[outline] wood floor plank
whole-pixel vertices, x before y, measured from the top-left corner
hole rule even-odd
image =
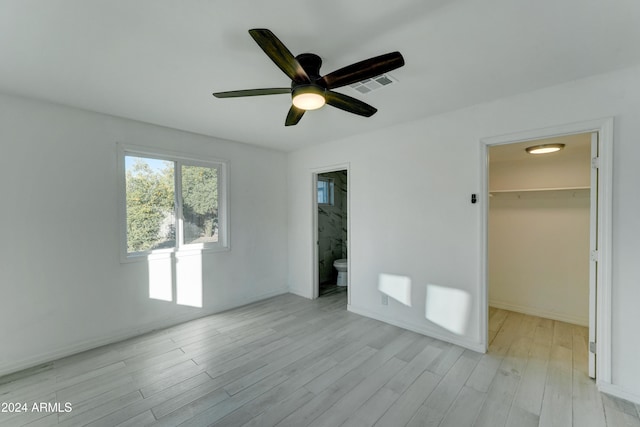
[[[177,396],[173,397],[153,406],[152,411],[157,419],[162,419],[179,410],[185,408],[182,412],[195,414],[198,408],[212,406],[230,397],[220,386],[211,381],[207,381]],[[190,417],[188,415],[185,419]]]
[[[518,335],[521,337],[533,338],[536,330],[539,323],[538,321],[539,317],[524,314],[521,322],[518,329]]]
[[[497,332],[500,330],[508,315],[508,312],[504,310],[499,310],[492,307],[491,306],[489,316],[489,331],[493,331]]]
[[[330,408],[327,413],[320,417],[310,424],[311,427],[331,427],[338,426],[344,423],[351,414],[361,406],[370,398],[399,371],[406,365],[406,362],[393,357],[383,364],[379,369],[367,376],[364,380],[351,390]]]
[[[0,426],[10,426],[23,425],[34,422],[38,422],[43,418],[44,418],[49,414],[42,412],[32,411],[33,404],[37,404],[40,402],[55,402],[56,400],[55,393],[42,397],[44,398],[31,402],[9,401],[2,400],[2,402],[20,403],[20,409],[13,413],[10,408],[7,412],[0,412]],[[23,406],[26,402],[26,408]]]
[[[292,394],[258,415],[243,425],[243,427],[273,427],[296,410],[306,404],[316,396],[312,393],[307,391],[301,391],[301,393]]]
[[[572,402],[573,419],[574,425],[589,427],[598,427],[607,425],[604,407],[600,393],[597,390],[592,379],[588,378],[588,376],[579,370],[574,369],[573,381]]]
[[[252,400],[283,382],[287,379],[285,375],[277,374],[266,378],[237,394],[228,398],[213,406],[199,413],[180,425],[184,427],[208,426],[221,419],[230,413],[239,408],[246,403]]]
[[[400,394],[390,388],[382,387],[368,400],[349,417],[342,425],[342,427],[358,427],[373,426],[382,416],[395,401],[399,398]]]
[[[419,354],[431,343],[435,340],[434,339],[417,334],[411,345],[396,355],[397,358],[406,362],[410,362]]]
[[[283,427],[287,426],[289,427],[304,426],[308,425],[320,416],[324,414],[338,401],[351,390],[366,378],[363,374],[354,369],[334,382],[331,386],[325,389],[304,405],[292,413],[277,424],[278,426]]]
[[[146,411],[142,413],[123,422],[116,425],[116,427],[144,427],[152,425],[156,420],[151,411]]]
[[[439,426],[449,409],[456,400],[465,383],[475,368],[480,358],[478,354],[467,350],[457,359],[455,364],[450,368],[433,391],[422,405],[422,407],[410,421],[408,426],[432,425]],[[474,394],[469,391],[468,396],[479,396],[481,394]],[[477,402],[479,409],[483,399]],[[456,418],[459,414],[452,414],[451,418]],[[474,411],[473,419],[475,419],[476,411]]]
[[[73,417],[76,417],[84,413],[100,407],[106,403],[113,401],[123,396],[130,394],[130,393],[138,399],[142,398],[142,396],[136,388],[134,384],[125,384],[125,385],[108,391],[108,392],[98,395],[79,404],[74,404],[72,412],[62,413],[58,415],[59,422],[63,422]]]
[[[473,426],[486,397],[486,393],[480,392],[470,387],[462,387],[462,389],[447,414],[439,425],[441,427],[469,427]]]
[[[560,321],[554,321],[554,325],[553,344],[557,345],[572,349],[573,343],[573,326],[568,323]]]
[[[497,371],[495,376],[488,389],[486,398],[481,409],[476,422],[476,426],[483,426],[492,427],[505,425],[510,411],[515,394],[521,379],[522,368],[526,362],[527,346],[530,342],[530,338],[520,337],[514,333],[514,329],[510,329],[504,333],[499,332],[500,340],[510,337],[508,346],[506,342],[500,341],[496,347],[501,355],[508,348]],[[517,325],[521,323],[522,317],[510,316],[507,318],[516,319]],[[505,326],[509,323],[505,322]]]
[[[551,350],[551,344],[544,344],[532,343],[526,363],[526,366],[514,400],[513,404],[527,412],[539,416],[542,404],[546,381],[548,364]]]
[[[490,307],[489,312],[489,350],[483,355],[346,311],[346,291],[336,291],[314,301],[287,294],[105,346],[0,378],[0,401],[71,402],[74,411],[67,413],[36,412],[0,415],[0,426],[163,426],[302,426],[452,426],[520,426],[640,427],[638,405],[600,393],[587,374],[588,328]]]
[[[410,386],[442,352],[442,348],[429,344],[417,355],[393,378],[384,386],[392,391],[393,391],[399,395],[405,392]]]
[[[394,427],[403,426],[407,424],[436,387],[441,380],[440,376],[429,371],[425,370],[407,390],[396,400],[376,423],[375,426],[382,427]]]
[[[446,348],[427,366],[427,370],[442,376],[446,374],[449,370],[456,362],[465,351],[462,347],[450,344],[444,347]]]
[[[551,351],[544,394],[539,423],[541,427],[550,426],[563,426],[572,425],[573,421],[572,402],[573,371],[571,350],[564,346],[562,341],[554,341]]]
[[[517,406],[512,406],[507,419],[505,426],[508,427],[539,427],[539,416]],[[578,425],[583,426],[582,423]]]
[[[301,408],[282,420],[278,425],[283,426],[294,426],[307,425],[311,423],[317,418],[330,409],[335,403],[370,376],[397,354],[409,346],[413,337],[413,333],[405,331],[391,341],[379,350],[371,349],[374,353],[355,368],[351,370],[345,375],[333,382],[330,387],[325,389],[321,392],[313,399]],[[311,388],[311,383],[304,388]]]
[[[144,400],[142,396],[137,390],[108,401],[104,402],[100,405],[76,415],[73,414],[73,412],[69,413],[71,416],[60,422],[59,425],[67,427],[83,426],[100,419],[114,412],[126,407],[135,402]]]
[[[274,360],[270,360],[268,364],[224,386],[225,391],[232,396],[249,387],[263,379],[279,371],[292,364],[298,360],[312,353],[313,349],[311,348],[302,346],[291,350]]]
[[[77,404],[106,392],[117,387],[128,384],[134,384],[134,381],[129,374],[124,376],[105,377],[107,378],[100,377],[94,380],[84,382],[80,384],[60,390],[56,392],[57,398],[65,402],[73,402],[73,404]]]
[[[150,411],[154,406],[171,398],[181,395],[185,390],[189,390],[209,380],[209,377],[202,373],[199,375],[171,386],[148,398],[136,399],[122,406],[104,405],[112,410],[109,412],[104,410],[104,407],[99,407],[91,414],[95,419],[86,425],[97,426],[111,426],[126,422],[129,419],[138,417],[142,413]],[[104,413],[102,417],[96,418],[95,415],[100,412]]]
[[[214,424],[216,426],[229,426],[233,427],[244,424],[256,417],[261,413],[267,411],[271,408],[278,405],[281,400],[287,400],[290,395],[297,394],[304,394],[311,393],[302,387],[314,378],[331,368],[337,364],[334,360],[328,357],[324,357],[313,362],[308,360],[307,369],[284,369],[278,373],[288,376],[286,381],[266,392],[242,407],[226,416]]]
[[[503,360],[503,356],[490,353],[488,353],[483,355],[468,379],[466,385],[480,392],[487,392]]]
[[[321,393],[351,371],[359,366],[376,353],[376,350],[369,347],[364,347],[348,358],[342,361],[333,368],[327,371],[305,385],[305,388],[317,395]]]
[[[31,427],[46,427],[57,426],[58,424],[57,414],[52,414],[44,416],[44,417],[30,423],[26,424],[26,426]]]

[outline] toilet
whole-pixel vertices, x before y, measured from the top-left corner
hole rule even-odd
[[[337,286],[347,286],[347,259],[337,259],[333,264],[338,272],[337,281]]]

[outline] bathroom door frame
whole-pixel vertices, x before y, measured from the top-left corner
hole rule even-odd
[[[488,262],[489,176],[489,147],[575,134],[597,133],[596,158],[592,159],[592,186],[594,181],[593,175],[597,173],[597,188],[591,188],[591,197],[597,196],[597,207],[595,213],[592,205],[591,216],[596,215],[597,221],[591,221],[590,232],[597,233],[597,254],[591,254],[591,261],[597,262],[597,269],[590,268],[590,321],[589,336],[590,340],[595,339],[593,353],[597,354],[594,363],[596,383],[601,391],[611,386],[611,309],[612,211],[613,145],[613,117],[568,124],[499,136],[480,139],[481,203],[481,269],[480,273],[481,281],[480,303],[481,317],[481,338],[486,350],[488,347]],[[592,157],[595,150],[592,143]]]
[[[311,188],[312,210],[312,254],[313,294],[312,298],[316,300],[319,296],[319,253],[318,248],[319,244],[318,227],[317,183],[319,174],[346,170],[347,174],[347,284],[347,305],[351,305],[351,294],[350,290],[352,282],[351,279],[351,262],[352,258],[351,253],[351,213],[350,209],[351,187],[350,163],[344,163],[318,168],[314,168],[311,172]]]

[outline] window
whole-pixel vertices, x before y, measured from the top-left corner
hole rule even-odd
[[[334,205],[334,180],[330,178],[318,177],[317,184],[317,201],[319,205]]]
[[[180,249],[219,249],[228,247],[226,240],[226,220],[225,179],[226,163],[218,161],[203,161],[180,156],[163,154],[142,149],[120,147],[124,179],[124,243],[126,258],[149,254],[155,251],[172,251]]]

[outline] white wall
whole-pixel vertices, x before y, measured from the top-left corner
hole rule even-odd
[[[311,169],[342,163],[350,163],[351,228],[350,232],[351,286],[351,310],[399,324],[475,348],[481,347],[480,315],[481,211],[485,199],[474,205],[469,202],[470,194],[480,192],[480,140],[484,138],[614,115],[613,225],[612,342],[612,385],[608,390],[640,402],[640,366],[637,362],[640,346],[636,331],[640,321],[638,276],[640,272],[638,236],[640,232],[640,199],[637,187],[640,177],[637,161],[640,156],[640,66],[618,72],[589,78],[493,102],[294,152],[289,155],[289,286],[293,292],[310,297],[312,293]],[[471,297],[466,330],[459,336],[425,319],[425,296],[427,283],[456,289]],[[412,285],[412,306],[408,307],[391,300],[388,306],[382,305],[377,285],[381,273],[410,277]],[[381,114],[393,105],[379,106]]]
[[[489,302],[491,306],[587,326],[589,322],[589,253],[590,199],[588,190],[574,191],[556,191],[497,193],[490,198],[488,263],[489,279]]]
[[[286,156],[282,153],[36,101],[4,95],[0,97],[0,184],[2,237],[0,253],[0,375],[94,346],[280,293],[286,292],[287,249],[286,224]],[[204,254],[200,261],[186,258],[181,261],[195,267],[193,278],[202,273],[204,298],[203,308],[194,308],[149,298],[149,266],[147,262],[119,263],[118,181],[116,145],[117,141],[229,160],[230,251]]]

